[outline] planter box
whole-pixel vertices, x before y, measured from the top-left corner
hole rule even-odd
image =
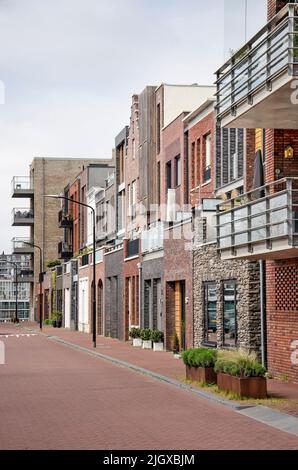
[[[267,383],[266,378],[261,377],[257,377],[241,378],[222,373],[217,373],[217,384],[220,390],[232,392],[242,397],[253,398],[267,398]]]
[[[133,338],[133,347],[142,347],[142,343],[143,343],[141,338]]]
[[[142,348],[145,349],[152,349],[152,341],[150,340],[145,340],[145,341],[143,340]]]
[[[188,380],[210,384],[216,384],[217,382],[217,376],[213,368],[194,367],[186,366],[186,379]]]
[[[153,344],[153,350],[156,352],[163,352],[164,350],[164,343],[160,342],[156,343],[155,341]]]

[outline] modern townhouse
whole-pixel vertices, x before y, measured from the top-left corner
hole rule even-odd
[[[193,214],[193,232],[194,236],[193,251],[193,313],[194,343],[199,346],[204,345],[221,347],[240,347],[249,351],[260,353],[261,335],[261,316],[259,284],[260,280],[258,263],[245,261],[222,261],[217,251],[216,208],[217,204],[241,193],[244,186],[249,185],[248,178],[244,178],[245,168],[249,167],[255,156],[254,141],[254,132],[237,129],[217,129],[214,109],[215,103],[213,98],[206,101],[184,119],[189,141],[189,152],[190,198]]]
[[[297,250],[298,218],[297,178],[298,174],[298,132],[296,88],[297,66],[298,5],[292,2],[268,0],[268,23],[217,71],[217,120],[221,127],[240,127],[257,129],[256,134],[257,151],[254,165],[256,176],[252,190],[231,199],[220,207],[218,218],[219,229],[218,238],[218,247],[222,260],[259,260],[262,272],[261,283],[262,306],[264,306],[262,330],[267,333],[267,359],[269,371],[276,377],[283,377],[294,382],[298,382],[298,370],[295,361],[295,351],[298,334],[298,254]]]

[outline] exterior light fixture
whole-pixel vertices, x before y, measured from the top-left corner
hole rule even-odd
[[[292,146],[290,145],[288,145],[285,147],[284,154],[285,159],[293,159],[294,157],[294,150]]]

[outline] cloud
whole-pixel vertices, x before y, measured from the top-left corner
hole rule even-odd
[[[158,84],[162,81],[172,83],[213,83],[214,72],[223,60],[224,51],[223,44],[223,0],[208,3],[204,0],[105,0],[1,0],[0,5],[0,78],[6,86],[6,104],[0,106],[0,154],[2,161],[0,193],[1,200],[0,213],[1,220],[0,249],[10,250],[10,240],[14,234],[20,235],[20,230],[10,228],[10,209],[17,204],[24,205],[23,201],[11,200],[11,179],[13,175],[27,174],[29,164],[34,156],[72,156],[109,157],[114,143],[114,137],[128,122],[132,94],[140,91],[148,84]],[[249,0],[249,3],[261,3],[266,0]]]

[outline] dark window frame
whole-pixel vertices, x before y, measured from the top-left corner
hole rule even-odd
[[[175,158],[175,186],[176,188],[181,186],[182,180],[181,163],[181,156],[179,153]],[[179,172],[178,169],[178,164],[179,166]],[[179,175],[179,179],[178,177]]]
[[[203,344],[207,346],[216,348],[218,343],[216,342],[218,341],[210,341],[209,336],[208,327],[209,323],[208,306],[208,290],[212,285],[215,289],[215,291],[217,295],[217,285],[216,281],[209,281],[203,283],[203,292],[204,300],[203,304],[204,320],[204,342]],[[217,307],[218,299],[216,294],[215,306],[215,312],[216,330],[216,334],[218,330],[217,319]]]
[[[222,330],[223,338],[222,336],[223,346],[226,348],[237,348],[238,346],[238,325],[237,312],[238,314],[237,307],[237,282],[234,278],[230,280],[224,280],[222,283],[222,303],[223,307],[222,318]],[[226,340],[225,323],[226,316],[225,318],[225,306],[226,302],[225,297],[226,288],[225,286],[229,284],[234,286],[234,305],[235,303],[234,312],[235,335],[235,337],[233,343],[231,342],[227,342]]]

